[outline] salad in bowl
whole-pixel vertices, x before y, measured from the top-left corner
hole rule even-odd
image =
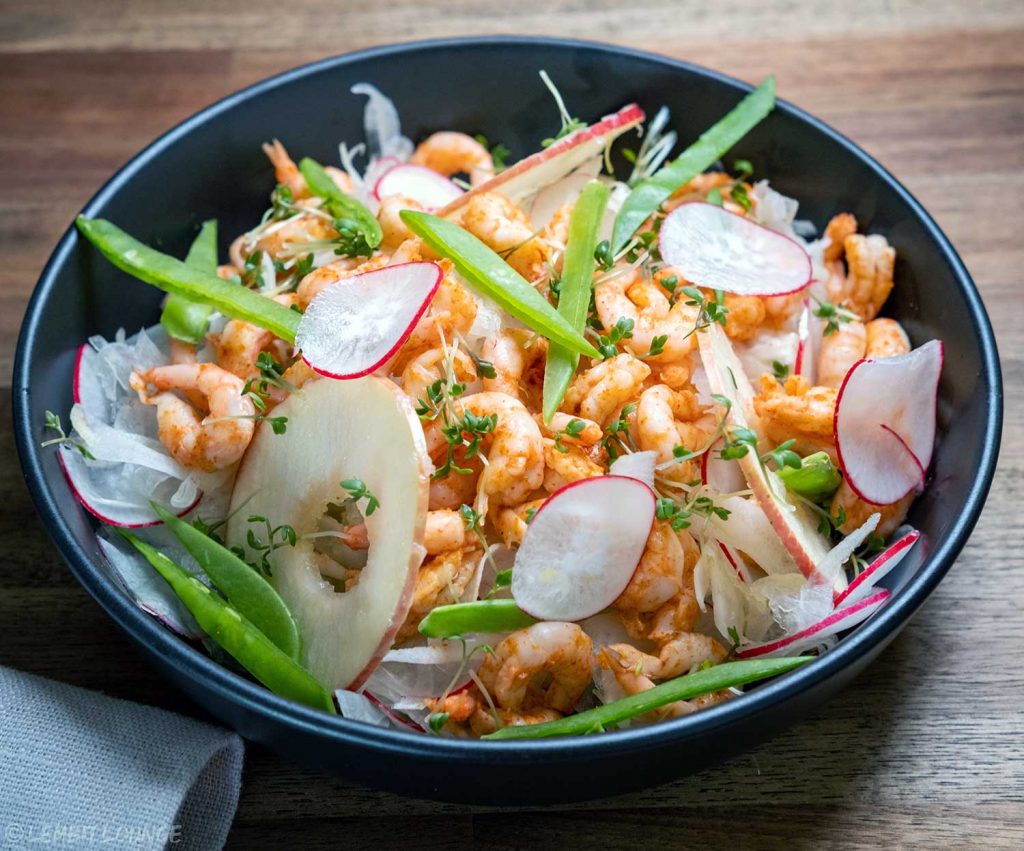
[[[881,582],[920,537],[903,520],[925,483],[934,446],[941,340],[914,347],[897,321],[880,315],[894,286],[895,251],[883,235],[863,233],[850,213],[813,223],[730,149],[774,107],[774,79],[763,82],[696,140],[680,145],[666,109],[649,118],[634,104],[586,124],[572,113],[544,72],[560,120],[534,154],[511,164],[502,145],[447,127],[415,143],[403,136],[396,107],[371,84],[352,88],[367,97],[364,144],[340,146],[337,166],[294,158],[278,139],[264,145],[275,179],[267,211],[221,255],[216,220],[205,221],[185,259],[164,255],[106,220],[79,218],[78,230],[110,263],[169,294],[158,322],[134,333],[87,340],[79,350],[68,430],[57,412],[46,413],[55,451],[76,496],[102,523],[97,537],[114,583],[166,626],[284,697],[359,721],[441,736],[505,739],[586,734],[663,721],[743,696],[743,687],[811,662],[887,602]]]

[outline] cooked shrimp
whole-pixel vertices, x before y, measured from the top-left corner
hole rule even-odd
[[[293,199],[297,200],[309,197],[310,192],[303,176],[283,145],[279,140],[275,139],[270,144],[266,143],[261,147],[275,169],[275,178],[278,184],[283,184],[291,190]],[[351,194],[354,188],[351,179],[345,171],[333,166],[328,166],[324,169],[334,182],[343,192]]]
[[[895,251],[883,236],[877,234],[868,236],[853,234],[845,239],[844,247],[848,270],[841,292],[834,299],[855,313],[865,322],[876,316],[892,290],[895,258]]]
[[[663,384],[675,390],[692,389],[691,377],[693,373],[692,355],[675,363],[669,364],[649,364],[652,371],[648,381],[651,386],[655,384]]]
[[[410,159],[412,163],[422,165],[447,177],[463,172],[469,176],[471,184],[475,186],[491,178],[494,173],[494,165],[492,156],[485,146],[471,136],[459,132],[444,131],[433,134],[418,145]]]
[[[444,259],[438,263],[444,271],[445,275],[429,306],[414,328],[409,338],[403,346],[399,356],[399,363],[404,363],[406,357],[425,348],[433,348],[441,345],[442,339],[450,344],[459,333],[463,335],[469,332],[477,313],[477,302],[469,291],[453,273],[450,261]]]
[[[493,365],[495,374],[493,378],[483,377],[483,390],[500,392],[518,398],[522,397],[520,384],[525,368],[525,358],[523,349],[524,335],[516,330],[506,330],[485,339],[481,347],[481,358]]]
[[[867,336],[864,324],[859,321],[841,323],[836,330],[823,336],[819,353],[817,368],[817,381],[820,386],[838,388],[851,367],[865,355]]]
[[[604,467],[595,461],[582,446],[563,444],[561,451],[553,439],[545,438],[544,443],[545,468],[543,486],[546,491],[552,493],[569,483],[583,479],[603,475],[605,471]]]
[[[467,556],[463,549],[454,549],[435,556],[425,561],[418,573],[411,606],[405,621],[398,633],[396,641],[401,642],[416,636],[419,624],[428,613],[437,606],[459,603],[478,567],[478,560]]]
[[[272,332],[253,324],[235,318],[226,323],[223,329],[214,342],[218,365],[245,380],[259,375],[257,360],[259,356],[276,338]],[[298,302],[297,295],[289,293],[273,297],[274,301],[284,306],[289,306]]]
[[[681,593],[685,561],[685,554],[679,539],[669,523],[664,521],[655,521],[647,540],[645,550],[635,572],[626,587],[612,605],[616,609],[624,612],[645,613],[654,611]]]
[[[532,282],[546,277],[552,256],[552,245],[534,232],[527,215],[505,196],[492,192],[475,195],[466,205],[461,218],[461,225],[467,230],[504,258],[520,275]]]
[[[655,337],[666,337],[660,354],[646,358],[653,363],[674,363],[683,359],[696,348],[696,337],[693,333],[698,315],[698,308],[688,304],[689,299],[681,298],[671,304],[669,294],[656,282],[666,277],[660,271],[654,280],[647,277],[639,270],[630,270],[622,273],[612,272],[596,285],[594,292],[595,305],[602,324],[606,329],[611,329],[622,319],[632,320],[632,336],[622,341],[624,347],[637,356],[648,355]]]
[[[897,356],[909,353],[911,349],[909,338],[900,324],[895,320],[887,318],[876,318],[866,324],[866,356],[874,358],[884,358]]]
[[[844,534],[848,534],[861,526],[873,513],[881,513],[880,522],[873,533],[878,536],[887,539],[904,521],[910,506],[917,494],[913,490],[895,503],[880,505],[869,503],[858,496],[844,479],[831,501],[830,510],[833,516],[837,516],[841,508],[845,514],[846,519],[839,530]]]
[[[700,449],[715,428],[714,416],[706,416],[697,398],[696,392],[690,389],[677,391],[665,385],[655,385],[643,391],[638,402],[636,416],[638,449],[655,451],[658,464],[670,462],[675,458],[675,449],[681,445],[688,452]],[[668,468],[665,473],[676,479],[689,480],[694,477],[693,460]]]
[[[542,485],[544,474],[543,439],[538,426],[524,405],[513,397],[498,392],[480,392],[458,400],[455,406],[463,412],[468,411],[478,417],[496,416],[496,424],[491,432],[483,436],[483,445],[487,460],[486,472],[481,477],[480,484],[486,494],[499,505],[515,505],[523,502]]]
[[[380,203],[380,207],[377,214],[377,220],[381,227],[382,235],[381,250],[388,252],[394,252],[405,240],[413,239],[414,235],[401,218],[400,213],[404,210],[423,210],[422,206],[413,199],[399,195],[384,197]]]
[[[589,447],[598,444],[604,436],[603,428],[594,421],[578,417],[562,412],[558,412],[553,415],[550,423],[544,423],[542,415],[538,413],[535,417],[544,432],[553,437],[557,436],[562,445],[573,445]]]
[[[825,228],[824,237],[829,241],[824,250],[824,261],[831,262],[842,260],[844,255],[844,247],[846,238],[857,233],[857,223],[855,217],[849,213],[839,213],[830,220]]]
[[[476,710],[470,721],[471,731],[479,737],[494,732],[499,727],[532,725],[553,721],[563,717],[562,713],[555,710],[543,707],[520,711],[499,708],[494,711],[482,700],[478,700]]]
[[[754,337],[766,319],[767,313],[764,299],[756,296],[745,296],[726,293],[724,297],[724,305],[727,311],[724,329],[728,337],[737,341],[748,341]]]
[[[496,645],[492,653],[487,654],[478,672],[479,680],[489,692],[498,708],[517,711],[538,708],[552,709],[562,713],[571,711],[591,681],[591,665],[592,641],[576,623],[542,622],[512,633]]]
[[[248,447],[253,435],[255,410],[251,401],[242,395],[244,384],[243,380],[212,363],[161,366],[142,372],[133,372],[129,381],[143,403],[157,407],[158,435],[174,459],[184,466],[209,472],[230,466],[240,459]],[[210,414],[201,419],[196,409],[172,391],[199,391],[206,399]],[[151,386],[158,392],[150,393]]]
[[[833,421],[837,392],[835,388],[812,386],[801,376],[790,376],[781,387],[773,377],[765,375],[760,378],[761,391],[754,399],[755,410],[762,421],[766,437],[776,445],[790,439],[795,439],[794,450],[803,456],[823,449],[835,460]]]
[[[528,518],[544,504],[546,498],[539,498],[523,503],[519,506],[499,508],[493,515],[493,524],[507,547],[521,544],[528,527]]]
[[[420,353],[407,362],[402,372],[402,386],[406,394],[416,403],[428,398],[427,389],[442,377],[447,357],[445,350],[439,346]],[[471,381],[477,377],[472,359],[461,349],[455,349],[453,356],[453,369],[456,380],[463,383]]]
[[[571,412],[577,412],[584,418],[602,425],[624,404],[636,396],[651,370],[644,362],[627,353],[622,353],[612,358],[598,362],[573,380],[566,394],[563,407]]]

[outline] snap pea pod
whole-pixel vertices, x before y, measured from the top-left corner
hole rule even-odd
[[[549,302],[497,254],[476,237],[456,224],[431,214],[404,209],[400,214],[406,225],[434,251],[452,261],[460,275],[472,286],[493,300],[510,314],[541,335],[573,352],[598,357],[599,353]]]
[[[594,253],[610,192],[606,184],[594,180],[585,186],[573,207],[570,219],[559,292],[558,311],[576,331],[582,333],[585,327],[591,297],[594,265]],[[545,422],[550,422],[560,405],[579,363],[579,354],[552,343],[547,354],[543,386],[543,414]]]
[[[160,323],[171,337],[192,344],[200,344],[204,339],[210,318],[214,311],[211,305],[194,301],[178,295],[170,295],[166,301],[160,319]],[[200,270],[215,274],[217,270],[217,220],[208,220],[203,223],[185,258],[185,264]]]
[[[275,590],[264,578],[229,549],[156,503],[151,503],[155,512],[203,569],[214,584],[240,613],[247,618],[279,648],[294,660],[299,658],[300,640],[297,626],[288,609]]]
[[[787,489],[815,503],[833,494],[841,484],[841,476],[826,452],[820,451],[804,457],[800,468],[784,466],[776,470]]]
[[[536,620],[518,608],[512,599],[491,599],[436,607],[420,623],[419,630],[422,635],[432,638],[449,638],[474,633],[489,633],[508,632],[536,624]]]
[[[179,295],[210,306],[224,315],[251,323],[270,331],[288,342],[293,342],[301,314],[247,288],[220,278],[215,274],[194,268],[177,259],[149,247],[135,239],[108,221],[79,216],[76,222],[79,231],[114,265],[126,272],[173,295]]]
[[[707,169],[718,160],[770,112],[775,103],[775,78],[770,76],[748,95],[732,110],[704,133],[677,158],[657,171],[654,175],[638,183],[627,197],[615,220],[612,237],[612,249],[616,254],[626,245],[640,226],[679,188]]]
[[[311,192],[326,201],[330,214],[336,218],[348,218],[354,220],[362,231],[368,245],[372,249],[378,247],[382,240],[382,230],[376,218],[364,205],[355,198],[342,192],[323,167],[318,162],[307,157],[300,161],[299,168]]]
[[[813,657],[790,657],[727,662],[664,682],[646,691],[554,721],[534,725],[505,727],[482,737],[486,739],[529,739],[571,735],[580,735],[602,731],[609,727],[667,704],[778,675],[811,661]]]
[[[333,713],[335,709],[331,693],[307,671],[270,641],[255,625],[201,582],[156,549],[120,527],[119,532],[138,550],[169,585],[193,616],[204,632],[272,692],[297,702]]]

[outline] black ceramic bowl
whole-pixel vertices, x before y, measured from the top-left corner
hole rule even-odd
[[[922,542],[886,583],[896,591],[888,605],[821,659],[728,704],[668,723],[585,738],[520,742],[457,741],[367,727],[304,708],[226,670],[135,607],[100,573],[92,521],[72,497],[52,452],[39,451],[44,411],[69,409],[75,347],[90,335],[155,323],[161,293],[118,272],[69,228],[44,270],[23,322],[14,375],[16,438],[25,476],[46,528],[80,582],[162,671],[209,712],[244,735],[297,759],[383,789],[444,800],[512,804],[592,798],[656,784],[753,746],[809,711],[858,675],[898,633],[951,566],[976,522],[992,478],[1001,428],[1001,383],[995,343],[979,294],[949,242],[914,198],[869,156],[831,129],[784,102],[732,152],[747,159],[781,191],[801,200],[801,215],[822,226],[837,211],[851,210],[867,230],[885,234],[898,250],[897,285],[887,309],[904,324],[916,345],[937,337],[947,345],[939,399],[939,437],[929,489],[914,506],[909,520],[925,534]],[[736,103],[748,87],[721,75],[654,55],[596,44],[533,38],[489,38],[428,42],[369,50],[313,64],[265,81],[215,104],[161,137],[123,168],[85,207],[85,215],[107,217],[144,241],[181,256],[201,219],[217,217],[224,242],[251,225],[264,208],[273,177],[259,144],[277,134],[294,153],[334,162],[338,140],[361,141],[362,99],[348,93],[354,82],[372,81],[397,102],[406,134],[416,140],[439,128],[481,132],[523,156],[551,132],[556,115],[536,71],[547,68],[576,115],[590,121],[634,100],[649,112],[667,103],[683,140],[693,139]]]

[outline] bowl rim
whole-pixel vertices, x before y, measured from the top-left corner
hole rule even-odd
[[[818,660],[765,684],[738,701],[725,703],[675,720],[593,736],[507,741],[460,740],[376,727],[326,714],[277,696],[259,684],[230,671],[144,613],[110,582],[75,538],[46,485],[40,449],[35,445],[28,401],[31,351],[40,332],[42,307],[79,237],[72,221],[45,265],[28,304],[16,346],[12,392],[16,444],[25,479],[43,526],[80,583],[125,632],[163,662],[224,700],[259,716],[268,715],[296,731],[327,737],[338,743],[402,755],[469,763],[480,760],[515,762],[564,757],[595,757],[651,750],[671,742],[706,735],[762,715],[788,699],[811,691],[861,657],[885,645],[925,600],[953,564],[976,524],[994,476],[1002,425],[1002,384],[998,355],[992,327],[976,287],[952,244],[920,203],[884,167],[845,136],[793,104],[781,99],[775,109],[804,123],[849,152],[895,192],[924,227],[951,270],[965,298],[981,352],[982,378],[987,384],[985,431],[976,475],[950,534],[929,554],[915,575],[880,611]],[[248,100],[305,77],[335,68],[402,54],[484,47],[499,49],[540,46],[553,50],[581,50],[641,60],[727,86],[740,95],[752,90],[749,84],[707,68],[652,52],[587,40],[552,37],[503,35],[438,38],[378,46],[310,62],[256,82],[213,103],[167,130],[123,165],[84,206],[81,214],[94,215],[136,172],[198,126]]]

